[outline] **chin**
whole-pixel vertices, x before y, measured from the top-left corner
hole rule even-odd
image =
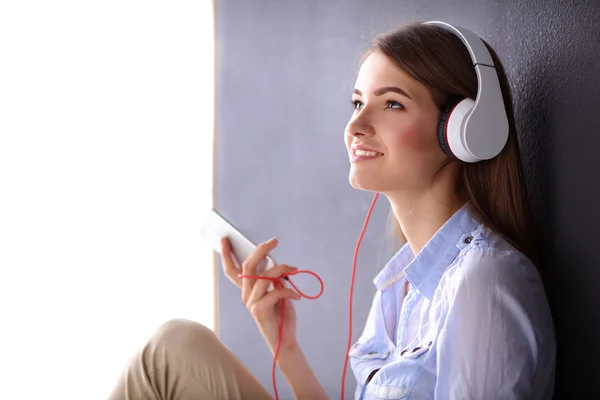
[[[352,187],[359,190],[374,192],[380,192],[382,188],[378,183],[377,180],[371,177],[361,176],[358,174],[351,172],[349,178],[349,182]]]

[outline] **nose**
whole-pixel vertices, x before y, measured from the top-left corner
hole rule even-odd
[[[362,113],[351,119],[348,124],[346,130],[347,135],[351,137],[370,137],[374,136],[375,132],[373,125],[369,122]]]
[[[375,135],[374,130],[372,126],[362,125],[358,125],[348,124],[348,126],[346,130],[347,135],[350,137],[356,138],[361,137],[371,137]]]
[[[359,137],[370,136],[374,136],[371,134],[367,134],[362,131],[352,131],[348,133],[350,136],[355,138]]]

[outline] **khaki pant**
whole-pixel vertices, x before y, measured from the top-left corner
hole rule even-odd
[[[255,400],[272,399],[272,397],[230,351],[223,345],[212,331],[200,324],[185,320],[174,320],[166,323],[155,333],[149,341],[132,359],[123,372],[108,400],[235,400],[242,399]]]

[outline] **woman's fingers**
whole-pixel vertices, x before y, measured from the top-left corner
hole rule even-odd
[[[267,257],[270,251],[274,249],[277,244],[277,239],[275,238],[270,239],[270,240],[260,243],[246,260],[242,264],[242,274],[249,276],[255,276],[257,267],[260,261]],[[255,283],[255,279],[249,278],[244,278],[241,285],[242,289],[242,299],[246,304],[252,289]]]
[[[242,279],[238,276],[241,272],[241,267],[235,256],[228,238],[224,237],[221,240],[221,258],[225,275],[235,284],[240,288],[242,287]]]
[[[247,301],[247,304],[251,304],[259,301],[263,297],[268,290],[273,281],[268,279],[259,279],[255,282]],[[282,264],[271,268],[261,274],[260,276],[266,278],[278,278],[284,274],[294,272],[298,270],[298,268]]]
[[[290,298],[296,300],[300,300],[301,296],[290,288],[278,288],[267,293],[261,300],[250,305],[249,310],[253,317],[258,321],[265,320],[272,315],[274,307],[279,300]]]

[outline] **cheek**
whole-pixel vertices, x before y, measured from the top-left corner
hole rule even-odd
[[[398,130],[394,136],[394,142],[397,150],[402,151],[416,152],[421,153],[425,151],[430,151],[437,145],[436,132],[432,132],[428,129],[425,129],[421,126],[413,125],[415,126],[406,127],[399,131]]]

